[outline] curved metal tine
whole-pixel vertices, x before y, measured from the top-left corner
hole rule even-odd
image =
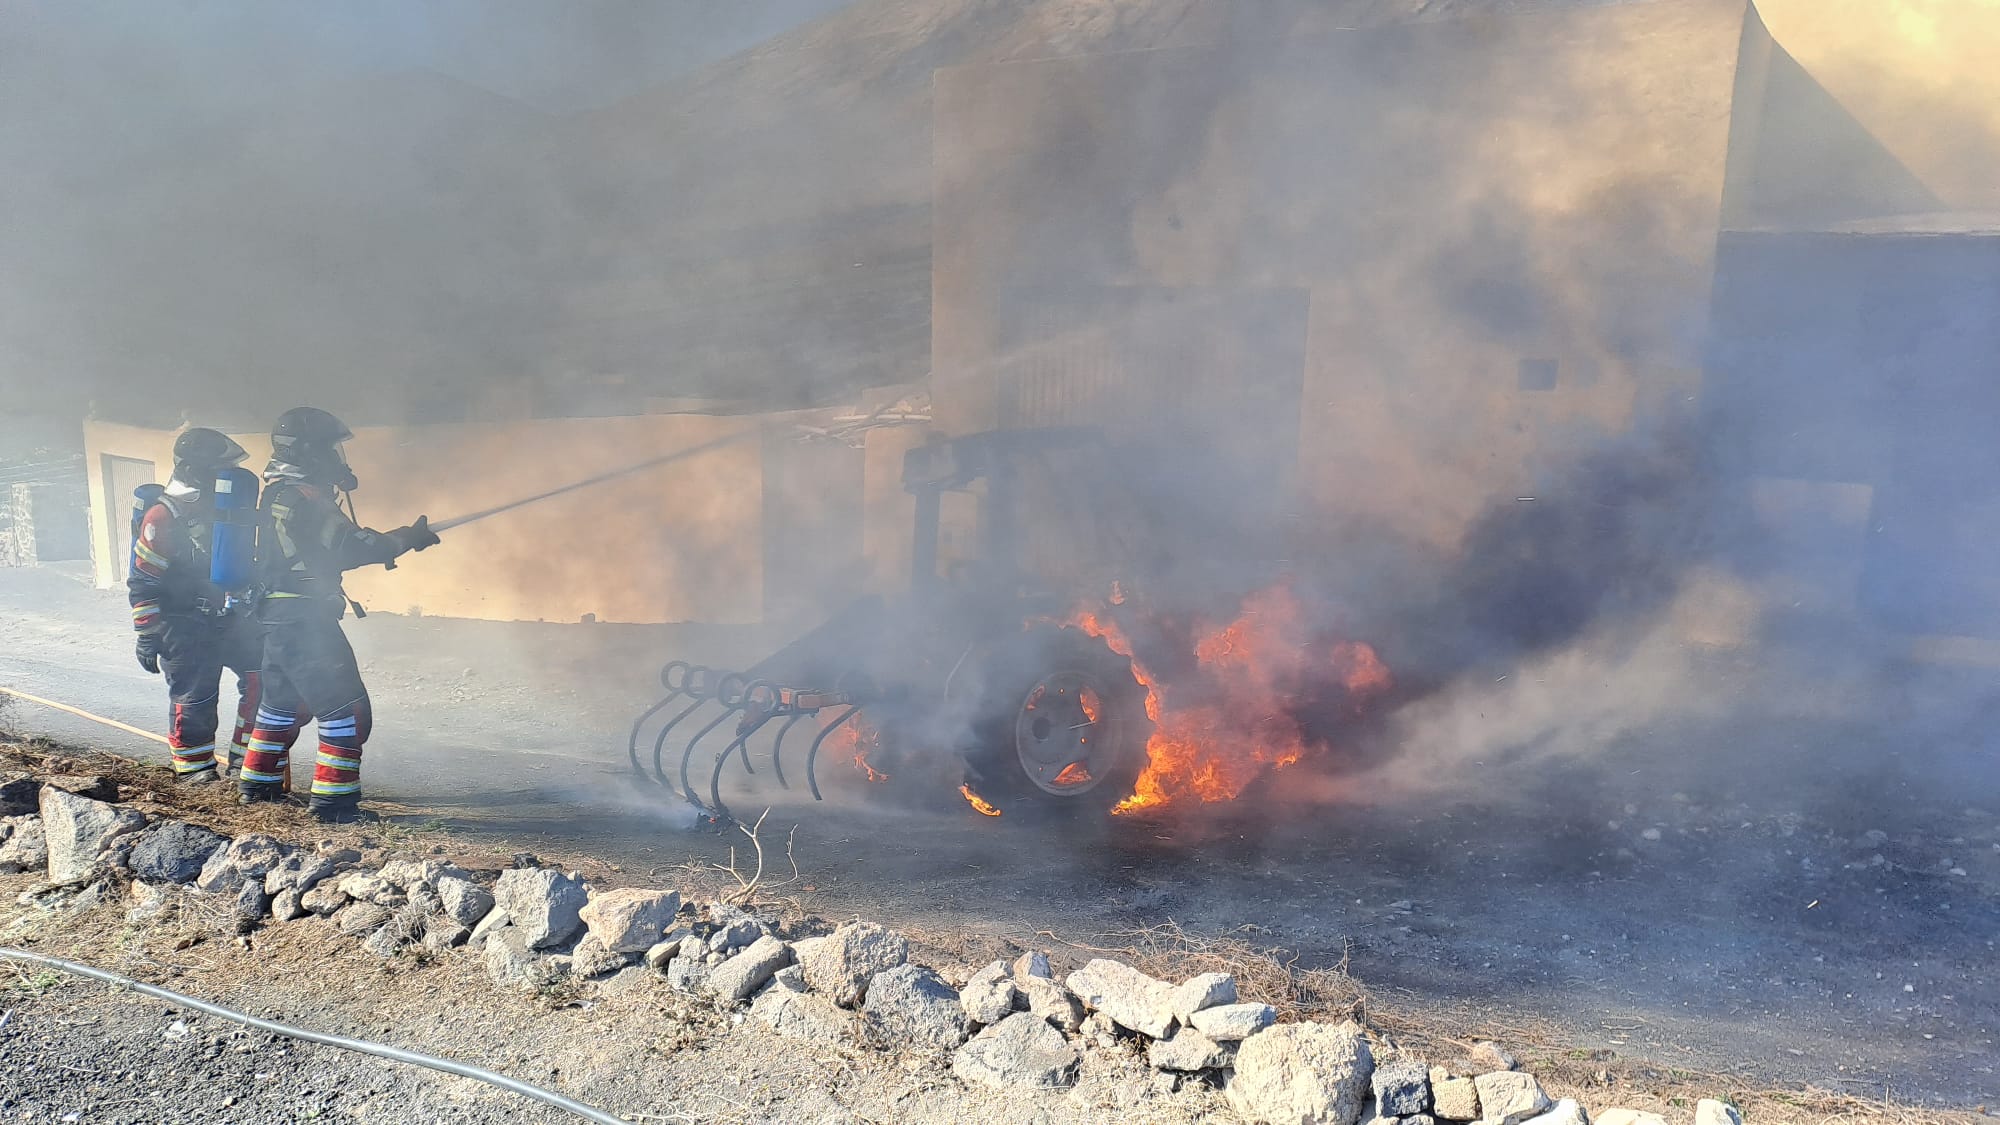
[[[679,698],[680,692],[674,692],[661,699],[645,710],[634,723],[628,741],[628,754],[634,775],[644,778],[645,770],[640,760],[638,745],[643,726],[650,719]]]
[[[667,690],[667,694],[643,712],[635,722],[628,739],[628,754],[634,775],[644,778],[645,771],[640,759],[638,745],[643,726],[647,721],[683,696],[689,686],[692,666],[684,661],[672,661],[663,667],[660,676],[661,683]],[[674,683],[676,670],[680,673],[678,686]]]
[[[806,759],[806,770],[809,789],[815,801],[823,800],[816,781],[816,758],[822,744],[832,732],[846,722],[860,710],[859,705],[849,705],[846,711],[820,731],[811,744]]]
[[[708,702],[707,697],[696,699],[666,723],[656,737],[653,752],[653,773],[658,784],[672,792],[678,792],[665,772],[663,759],[666,742],[671,733],[679,723]]]
[[[711,809],[721,814],[729,816],[729,811],[719,795],[720,776],[732,754],[740,754],[746,774],[754,776],[747,744],[748,739],[770,722],[774,715],[771,709],[757,705],[757,692],[754,686],[745,693],[745,716],[735,737],[717,758],[712,769],[710,784]]]
[[[789,790],[789,786],[783,772],[781,754],[784,741],[791,729],[807,717],[817,714],[817,711],[801,711],[794,714],[781,728],[772,745],[771,754],[772,765],[777,781],[782,789]]]
[[[722,713],[708,723],[689,741],[684,749],[680,765],[680,793],[685,799],[699,807],[705,807],[694,794],[689,777],[689,768],[692,757],[698,744],[721,723],[742,709],[743,704],[740,699],[736,704],[724,706]]]

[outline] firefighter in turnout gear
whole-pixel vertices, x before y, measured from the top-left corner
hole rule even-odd
[[[236,674],[239,699],[230,755],[231,766],[241,758],[258,704],[262,656],[261,629],[249,611],[245,588],[225,588],[214,581],[221,569],[212,565],[218,524],[218,489],[230,488],[230,472],[247,453],[227,436],[213,429],[193,428],[180,435],[173,448],[174,470],[167,486],[142,488],[127,584],[141,668],[164,676],[170,699],[168,743],[177,780],[189,783],[213,782],[218,775],[215,755],[220,681],[225,666]]]
[[[373,718],[354,652],[339,624],[349,601],[342,587],[343,572],[371,564],[390,566],[405,552],[423,550],[439,541],[423,517],[408,526],[384,533],[360,526],[339,502],[358,485],[341,447],[352,435],[345,425],[324,410],[300,406],[281,415],[272,432],[273,456],[265,471],[258,553],[259,615],[266,631],[261,704],[239,778],[243,801],[280,799],[289,766],[289,753],[307,720],[317,722],[319,742],[309,805],[314,817],[331,823],[359,819],[360,760]]]

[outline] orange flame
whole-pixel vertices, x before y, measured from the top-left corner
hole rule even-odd
[[[875,768],[869,760],[870,753],[880,748],[881,733],[858,712],[830,736],[829,740],[838,752],[850,756],[856,767],[870,783],[881,783],[890,780],[889,776]]]
[[[1293,766],[1308,754],[1308,736],[1291,706],[1314,681],[1324,681],[1329,670],[1356,704],[1388,690],[1392,683],[1388,670],[1371,647],[1361,642],[1340,642],[1333,647],[1329,665],[1315,652],[1305,631],[1307,618],[1289,587],[1279,584],[1246,597],[1235,620],[1201,633],[1194,642],[1193,654],[1201,674],[1192,686],[1201,698],[1186,705],[1168,706],[1167,691],[1155,675],[1136,658],[1130,640],[1116,622],[1087,609],[1078,611],[1069,623],[1104,641],[1112,650],[1132,660],[1135,678],[1146,690],[1146,711],[1155,728],[1147,743],[1148,761],[1129,796],[1113,809],[1115,815],[1159,807],[1188,797],[1205,803],[1232,800],[1265,771]]]
[[[974,810],[983,816],[996,817],[1003,815],[1001,810],[987,802],[972,790],[969,784],[961,784],[959,790]]]
[[[1054,778],[1052,783],[1061,786],[1069,786],[1085,784],[1092,780],[1092,776],[1085,765],[1081,762],[1073,762],[1068,765]]]

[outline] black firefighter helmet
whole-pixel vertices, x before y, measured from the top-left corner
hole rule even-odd
[[[351,430],[334,415],[315,407],[296,407],[281,414],[272,430],[273,459],[296,467],[306,473],[310,479],[346,490],[353,490],[358,484],[345,459],[342,444],[353,436]]]
[[[172,452],[175,477],[190,485],[206,488],[221,470],[241,463],[248,455],[243,448],[226,435],[214,429],[197,427],[186,430],[175,441]]]

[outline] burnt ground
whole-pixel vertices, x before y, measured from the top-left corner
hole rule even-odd
[[[1593,755],[1494,767],[1449,796],[1343,803],[1199,825],[1118,821],[1063,829],[1016,816],[974,817],[935,775],[872,788],[838,762],[823,765],[827,804],[734,779],[739,808],[773,806],[762,838],[776,842],[792,824],[802,905],[832,917],[857,914],[968,938],[1128,946],[1132,932],[1165,924],[1284,950],[1303,968],[1348,966],[1378,1021],[1456,1027],[1581,1057],[1636,1057],[1754,1085],[1805,1085],[1958,1107],[1999,1103],[2000,799],[1984,741],[1864,713],[1817,721],[1752,713],[1658,721],[1607,737]],[[438,823],[555,850],[587,850],[635,874],[720,861],[744,839],[701,829],[667,797],[633,784],[624,770],[626,732],[669,654],[745,664],[773,640],[750,630],[520,625],[376,616],[349,626],[375,694],[378,720],[366,767],[370,794],[410,824]],[[131,664],[122,599],[48,571],[0,571],[0,682],[151,728],[160,723],[161,687]],[[15,707],[15,727],[161,760],[158,746],[39,708]]]

